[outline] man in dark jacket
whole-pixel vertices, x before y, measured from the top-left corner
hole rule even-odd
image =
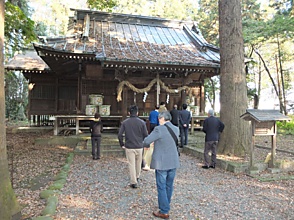
[[[173,108],[170,112],[172,119],[171,118],[171,123],[176,126],[180,125],[179,124],[179,112],[177,108],[177,107],[176,103],[173,107]]]
[[[95,113],[94,118],[94,120],[90,122],[91,141],[92,147],[92,152],[93,160],[97,160],[100,159],[101,155],[100,154],[101,134],[102,130],[103,130],[103,126],[101,121],[101,117],[99,113]]]
[[[120,145],[124,150],[125,148],[126,157],[128,161],[129,165],[130,179],[131,184],[129,185],[133,188],[138,188],[138,179],[140,175],[141,171],[142,160],[143,150],[143,140],[148,134],[147,128],[145,122],[138,117],[138,106],[132,105],[129,110],[130,117],[123,121],[119,130],[118,137]],[[124,139],[123,134],[126,134]]]
[[[187,104],[183,104],[182,107],[183,108],[179,113],[179,120],[180,136],[181,136],[180,141],[180,147],[182,147],[188,143],[188,132],[189,126],[191,119],[191,114],[187,109]]]
[[[208,116],[209,117],[204,120],[203,128],[203,132],[207,135],[205,135],[205,144],[204,155],[205,165],[201,167],[205,169],[211,168],[215,168],[216,162],[216,152],[219,139],[219,135],[224,129],[224,124],[218,118],[214,117],[214,112],[211,108],[208,112]],[[209,153],[211,150],[211,162],[209,159]]]

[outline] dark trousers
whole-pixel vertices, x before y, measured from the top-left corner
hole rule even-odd
[[[216,152],[218,141],[207,141],[209,142],[205,142],[204,157],[205,162],[205,166],[215,166],[216,164]],[[211,150],[211,161],[209,157],[209,153]]]
[[[101,154],[100,156],[100,151],[101,137],[91,137],[92,149],[92,154],[93,158],[100,158]]]
[[[150,134],[152,132],[157,125],[157,124],[150,123]]]
[[[180,126],[180,142],[181,146],[187,145],[188,141],[188,127],[186,127]]]

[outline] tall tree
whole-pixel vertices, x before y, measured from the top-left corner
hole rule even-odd
[[[22,49],[24,46],[29,44],[36,39],[36,35],[34,31],[34,22],[29,18],[29,14],[25,14],[25,12],[29,12],[27,8],[21,9],[17,4],[21,2],[15,1],[6,1],[5,4],[5,56],[13,56],[14,52]],[[24,7],[28,5],[23,3],[19,5]]]
[[[221,137],[219,145],[219,153],[230,154],[241,156],[244,156],[246,152],[248,152],[251,142],[249,123],[239,118],[241,115],[246,112],[247,106],[247,98],[246,75],[244,71],[244,47],[242,31],[242,27],[241,4],[239,0],[219,0],[219,18],[220,50],[221,65],[220,72],[220,82],[221,86],[220,99],[221,107],[220,111],[221,119],[225,125],[225,129]]]
[[[26,0],[22,0],[18,1],[14,0],[9,0],[5,2],[5,56],[6,60],[12,57],[15,53],[24,49],[24,48],[31,47],[31,42],[36,40],[36,35],[34,29],[34,22],[29,18],[30,14],[30,10]],[[19,119],[18,114],[20,109],[26,109],[27,99],[27,86],[26,81],[22,74],[17,73],[10,71],[5,73],[5,97],[7,105],[5,105],[6,109],[6,116],[10,118]],[[22,120],[24,115],[22,114]]]
[[[199,0],[199,8],[196,15],[195,16],[196,21],[198,22],[199,28],[201,31],[205,39],[210,43],[219,46],[219,23],[218,6],[218,2],[214,1],[206,0]]]
[[[6,136],[5,113],[5,106],[4,83],[4,64],[3,66],[4,56],[3,52],[4,50],[4,0],[1,0],[0,3],[0,177],[1,175],[0,182],[0,219],[10,219],[17,214],[21,210],[18,204],[11,184],[8,167],[7,153],[6,142]]]
[[[116,7],[114,7],[113,11],[120,13],[134,14],[148,16],[156,16],[164,18],[182,20],[193,20],[195,16],[195,12],[197,11],[197,2],[192,0],[184,0],[178,1],[180,0],[118,0],[116,3]]]
[[[106,11],[111,12],[113,8],[116,4],[116,0],[87,0],[88,5],[93,9]]]

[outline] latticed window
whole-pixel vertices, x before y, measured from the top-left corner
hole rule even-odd
[[[31,98],[36,99],[55,99],[55,86],[47,85],[36,85],[32,91],[31,92]]]
[[[62,86],[64,87],[59,87],[59,97],[57,98],[62,99],[64,99],[75,100],[77,96],[77,89],[76,87],[68,86]]]

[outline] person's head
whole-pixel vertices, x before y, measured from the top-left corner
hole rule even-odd
[[[176,108],[177,110],[177,104],[176,104],[173,106],[175,110]]]
[[[158,109],[161,107],[159,105],[155,105],[155,109],[159,110]]]
[[[138,113],[138,107],[135,105],[131,105],[129,108],[129,114],[132,116],[136,116]]]
[[[214,116],[214,110],[213,109],[209,109],[208,112],[209,117],[210,116]]]
[[[168,112],[170,111],[163,111],[159,113],[158,116],[159,121],[160,125],[163,125],[166,121],[170,121],[172,118],[170,113]]]
[[[101,116],[99,113],[95,113],[94,117],[95,119],[99,119]]]
[[[187,104],[184,103],[182,106],[182,107],[185,111],[187,108]]]
[[[165,102],[160,102],[160,105],[164,105],[165,107]]]

